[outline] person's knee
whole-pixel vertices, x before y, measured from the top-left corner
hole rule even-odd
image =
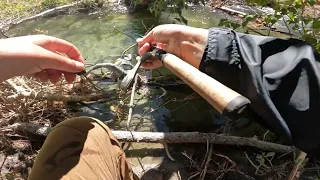
[[[109,129],[104,123],[97,119],[89,117],[84,116],[80,116],[80,117],[71,118],[57,124],[53,129],[53,130],[58,129],[65,127],[76,129],[82,132],[87,132],[94,128],[103,128],[109,130]],[[105,125],[102,127],[96,125],[101,125],[101,124]]]
[[[120,146],[118,141],[117,140],[113,135],[110,129],[106,124],[99,120],[94,118],[83,116],[79,117],[77,117],[66,120],[60,123],[53,128],[53,132],[54,131],[58,129],[65,131],[74,130],[79,131],[85,134],[90,138],[97,139],[104,137],[110,138],[110,140],[114,145],[119,146]]]

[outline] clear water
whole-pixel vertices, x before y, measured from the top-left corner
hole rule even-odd
[[[174,18],[168,14],[164,13],[162,17],[156,20],[147,12],[122,13],[116,12],[112,12],[107,9],[95,12],[72,15],[63,15],[45,18],[34,21],[26,22],[11,29],[10,33],[15,36],[44,33],[70,41],[81,51],[84,57],[87,57],[86,63],[90,64],[103,61],[108,62],[112,62],[121,55],[126,48],[135,43],[135,39],[142,36],[151,28],[159,24],[172,23],[178,23]],[[161,98],[158,97],[164,92],[158,89],[154,89],[150,88],[151,95],[138,100],[138,104],[134,110],[134,123],[139,125],[138,130],[155,131],[210,131],[216,128],[216,124],[222,123],[215,110],[205,101],[201,98],[197,98],[192,100],[181,100],[190,95],[194,92],[188,87],[184,88],[179,87],[167,89],[167,95]],[[188,25],[196,27],[209,28],[218,25],[219,19],[226,16],[225,15],[200,6],[195,6],[183,11],[183,15],[188,19]],[[84,115],[90,115],[105,121],[114,118],[115,114],[102,114],[88,109]],[[126,119],[120,122],[109,125],[116,129],[121,128]],[[95,105],[100,109],[107,110],[113,104],[105,104]],[[161,71],[161,74],[170,74],[170,72],[164,68],[160,68],[157,72]],[[158,109],[142,116],[147,108]],[[129,52],[136,54],[138,49],[134,48]],[[155,72],[151,73],[155,76]],[[139,98],[137,94],[136,99]]]

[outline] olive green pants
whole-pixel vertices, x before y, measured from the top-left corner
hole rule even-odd
[[[124,152],[121,148],[119,143],[113,135],[108,127],[102,122],[96,119],[85,117],[79,117],[64,121],[55,126],[49,134],[42,147],[29,176],[29,180],[54,180],[58,179],[83,180],[97,180],[101,179],[106,180],[130,180],[137,179],[126,160]]]

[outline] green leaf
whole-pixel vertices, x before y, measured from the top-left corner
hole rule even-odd
[[[304,34],[303,38],[305,41],[313,45],[316,45],[317,43],[317,39],[311,35],[307,35],[309,34],[305,35]]]
[[[279,19],[283,16],[280,14],[276,14],[273,16],[277,19]]]
[[[237,23],[232,23],[230,24],[231,26],[234,30],[240,27],[241,27],[241,25]]]
[[[224,26],[228,20],[229,19],[220,19],[218,26]]]
[[[296,15],[292,13],[289,13],[287,16],[292,20],[296,17]]]
[[[298,30],[299,28],[300,27],[296,24],[291,28],[294,30]],[[290,22],[290,24],[291,24],[291,23]]]
[[[275,152],[270,152],[266,154],[265,157],[273,157],[275,154]]]
[[[295,14],[297,14],[297,12],[296,8],[295,8],[291,6],[290,5],[287,9],[290,13]]]
[[[276,23],[277,21],[277,19],[271,19],[270,22],[272,25]]]
[[[260,165],[264,165],[265,163],[265,159],[263,158],[261,158],[259,162]]]
[[[243,28],[247,26],[249,22],[250,21],[247,20],[243,21],[242,25],[241,25]]]
[[[287,15],[288,11],[286,8],[281,8],[281,10],[280,10],[282,14],[283,15]]]
[[[319,51],[320,53],[320,42],[318,42],[316,46],[317,51]]]
[[[295,8],[300,9],[302,6],[302,4],[298,3],[297,2],[294,6]]]
[[[308,0],[306,1],[310,6],[314,6],[315,4],[315,0]]]
[[[312,20],[307,18],[305,19],[303,19],[303,21],[305,25],[309,24]]]
[[[320,29],[320,20],[316,19],[314,19],[313,22],[312,27],[315,29]]]

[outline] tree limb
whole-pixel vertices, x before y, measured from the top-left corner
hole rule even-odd
[[[47,10],[35,15],[30,17],[24,18],[16,22],[14,22],[10,25],[17,25],[27,21],[33,20],[38,18],[41,17],[48,15],[52,13],[54,13],[58,11],[65,10],[76,5],[80,3],[82,1],[78,1],[80,2],[77,2],[70,4],[57,7]]]
[[[160,132],[146,132],[124,131],[112,131],[113,135],[120,141],[129,142],[134,142],[157,143],[206,143],[208,142],[214,144],[228,145],[243,146],[247,146],[255,148],[262,150],[282,153],[286,153],[294,151],[296,149],[293,147],[287,146],[279,144],[257,140],[257,139],[242,137],[231,136],[227,136],[222,134],[211,133],[189,132],[170,132],[166,133]],[[10,126],[18,130],[42,136],[47,136],[52,127],[44,127],[40,125],[36,124],[28,123],[16,123]]]

